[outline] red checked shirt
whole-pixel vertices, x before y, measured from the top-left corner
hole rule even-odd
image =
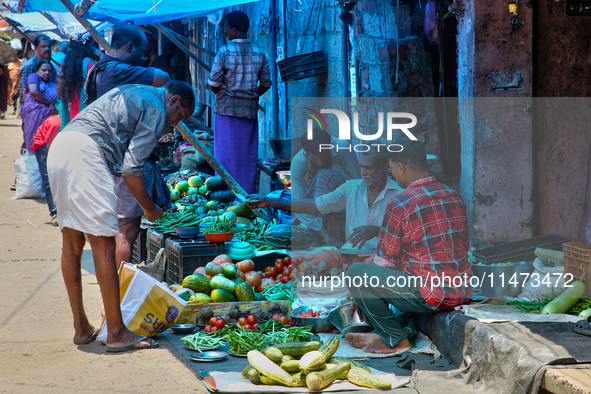
[[[378,242],[378,255],[394,263],[395,268],[423,278],[422,284],[419,288],[421,294],[429,305],[435,309],[452,309],[469,301],[471,294],[471,287],[464,287],[457,278],[455,287],[452,281],[450,286],[449,278],[467,275],[468,280],[471,274],[470,264],[468,263],[469,235],[465,202],[457,192],[437,181],[435,177],[420,178],[411,183],[406,190],[394,197],[387,206]],[[436,278],[432,281],[431,277],[446,278],[440,286]]]

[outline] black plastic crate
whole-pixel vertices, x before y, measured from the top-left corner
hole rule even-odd
[[[165,235],[155,230],[147,230],[147,239],[146,243],[147,247],[147,261],[153,262],[158,252],[161,248],[165,248],[165,239],[171,237],[167,234]]]
[[[167,238],[165,242],[165,246],[167,253],[165,280],[168,284],[180,283],[187,276],[193,274],[198,267],[202,267],[219,255],[227,252],[226,243],[212,243],[202,238],[183,240],[175,238]]]
[[[570,242],[570,239],[560,235],[554,234],[545,235],[489,247],[478,249],[472,252],[473,256],[480,261],[487,264],[508,262],[509,261],[515,262],[522,261],[533,261],[536,257],[534,253],[536,248],[541,248],[553,250],[562,250],[562,244],[566,242]]]
[[[314,76],[324,74],[328,72],[328,61],[326,56],[322,50],[310,53],[287,58],[277,63],[281,75],[281,79],[283,83],[294,81]]]
[[[132,264],[138,264],[147,259],[147,228],[140,227],[140,231],[138,237],[137,237],[132,249]]]

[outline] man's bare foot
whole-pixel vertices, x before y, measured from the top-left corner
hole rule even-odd
[[[380,340],[374,343],[363,348],[363,351],[367,353],[386,354],[401,354],[411,350],[411,345],[408,339],[401,340],[397,345],[391,348],[380,338]]]
[[[107,348],[123,348],[137,341],[141,336],[129,330],[125,329],[125,331],[120,334],[118,338],[111,338],[111,333],[109,333],[109,337],[107,340]],[[152,346],[153,341],[149,338],[134,345],[135,348],[147,348]]]
[[[348,333],[345,337],[351,346],[355,348],[361,349],[374,343],[381,340],[381,338],[378,334],[374,333]]]

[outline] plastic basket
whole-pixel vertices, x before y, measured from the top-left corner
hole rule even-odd
[[[139,264],[143,261],[147,261],[147,228],[141,227],[138,237],[137,237],[132,249],[132,264]]]
[[[583,280],[586,286],[585,297],[591,297],[591,246],[587,246],[580,242],[571,242],[563,244],[564,260],[565,274],[569,273],[573,275],[575,280]]]
[[[166,282],[172,284],[177,283],[181,283],[185,276],[192,275],[198,267],[202,267],[219,255],[226,253],[226,245],[223,243],[211,243],[203,239],[198,239],[184,240],[172,238],[168,238],[165,242],[165,246],[167,254]]]
[[[324,74],[328,72],[328,61],[324,51],[317,51],[315,52],[287,58],[277,63],[281,75],[281,79],[283,83],[294,81],[314,76]]]
[[[159,281],[162,282],[164,278],[167,261],[167,252],[163,247],[157,254],[152,267],[146,266],[138,266],[138,268],[147,274]]]
[[[570,241],[570,239],[556,234],[549,234],[494,246],[475,250],[472,253],[475,258],[484,263],[490,264],[495,263],[502,263],[510,261],[514,262],[523,261],[534,261],[536,257],[534,253],[536,248],[541,248],[555,250],[562,250],[562,244]]]

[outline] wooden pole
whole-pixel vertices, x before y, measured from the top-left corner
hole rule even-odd
[[[212,136],[214,136],[214,133],[212,129],[205,125],[200,122],[193,117],[190,117],[188,120],[192,123],[199,127],[201,130],[205,131]]]
[[[174,31],[162,25],[159,25],[163,28],[162,29],[166,30],[177,38],[190,46],[192,46],[213,57],[215,57],[217,53],[208,50],[205,48],[197,44],[189,39]]]
[[[166,29],[156,22],[153,26],[155,27],[163,34],[168,38],[187,55],[198,63],[204,68],[209,71],[211,71],[211,67],[204,62],[200,59],[193,53],[187,48]]]
[[[107,54],[110,53],[111,48],[109,44],[100,34],[91,23],[89,23],[86,19],[79,16],[75,11],[75,7],[70,0],[60,0],[68,10],[79,22],[91,35],[95,40],[98,44],[102,46]]]

